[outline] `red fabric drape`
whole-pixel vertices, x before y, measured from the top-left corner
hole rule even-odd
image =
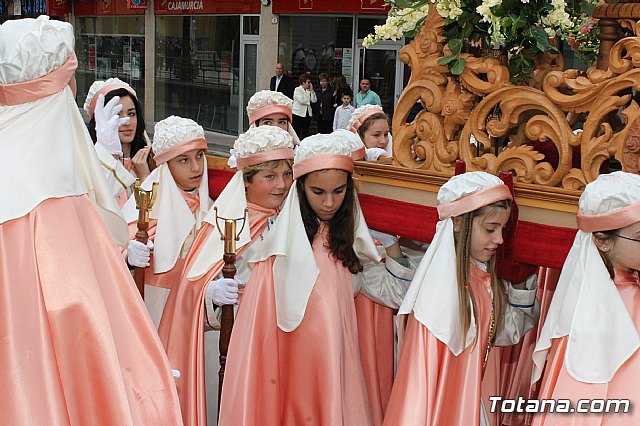
[[[438,217],[436,208],[364,194],[359,194],[359,199],[366,221],[370,228],[383,232],[429,243],[433,238]],[[576,229],[545,225],[519,220],[513,245],[513,257],[516,261],[533,265],[544,266],[560,270],[571,247],[576,233]],[[211,197],[215,199],[233,176],[233,172],[225,170],[209,169],[209,192]]]

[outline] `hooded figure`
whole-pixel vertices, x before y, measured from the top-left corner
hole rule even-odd
[[[0,401],[0,411],[4,424],[46,424],[71,425],[103,423],[116,425],[181,424],[174,379],[162,347],[130,275],[113,240],[127,243],[126,224],[101,172],[94,148],[69,86],[77,66],[72,25],[42,16],[37,19],[12,20],[0,25],[0,164],[3,176],[0,211],[0,325],[2,371],[0,385],[6,391]]]

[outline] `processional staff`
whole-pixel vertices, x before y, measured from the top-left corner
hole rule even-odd
[[[152,187],[150,191],[143,190],[139,179],[136,179],[133,190],[137,209],[139,212],[137,223],[137,232],[135,236],[136,241],[146,245],[148,241],[149,212],[152,208],[155,202],[157,195],[158,182],[153,182]],[[134,268],[134,280],[142,298],[144,299],[145,268],[139,267]]]
[[[236,259],[236,243],[239,239],[247,220],[248,209],[245,209],[243,217],[234,219],[225,218],[218,216],[218,208],[214,207],[216,225],[219,232],[224,243],[224,253],[223,255],[224,265],[222,269],[222,274],[224,278],[235,278],[237,270],[235,265]],[[234,305],[222,305],[221,310],[219,348],[219,360],[220,364],[219,375],[218,404],[218,415],[220,408],[220,403],[226,364],[228,349],[234,322]],[[219,220],[224,220],[224,231],[220,230]],[[242,227],[236,233],[237,225],[237,221],[242,221]]]

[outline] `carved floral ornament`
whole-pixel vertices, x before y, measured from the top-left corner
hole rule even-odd
[[[539,57],[538,67],[530,83],[541,88],[510,84],[508,70],[499,60],[491,58],[477,58],[465,53],[466,65],[460,76],[452,76],[447,66],[438,64],[439,59],[450,54],[445,46],[444,19],[437,13],[428,13],[425,23],[415,39],[401,50],[400,59],[411,67],[411,77],[399,100],[393,119],[394,145],[394,164],[414,169],[453,174],[456,159],[466,160],[468,170],[480,170],[495,174],[502,170],[512,170],[517,182],[579,190],[597,177],[603,164],[613,159],[620,163],[623,170],[638,173],[640,169],[640,108],[638,102],[640,87],[640,38],[633,36],[621,40],[612,47],[607,71],[591,68],[585,73],[571,69],[563,71],[557,57]],[[405,123],[410,111],[419,99],[424,108],[411,123]],[[637,23],[632,30],[639,35]],[[580,124],[583,131],[573,131]]]

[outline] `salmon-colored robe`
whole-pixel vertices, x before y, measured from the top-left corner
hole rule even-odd
[[[204,223],[195,240],[185,262],[184,272],[177,284],[172,287],[165,307],[158,332],[167,352],[172,369],[180,370],[181,375],[177,383],[184,425],[207,425],[204,346],[205,294],[208,284],[221,273],[223,263],[222,259],[218,260],[208,273],[196,281],[190,281],[185,277],[207,238],[216,238],[218,230],[208,223]],[[277,210],[267,209],[248,202],[251,242],[260,237],[267,225],[268,219],[277,214]],[[218,359],[206,359],[207,363],[214,363],[218,365]],[[237,251],[240,256],[248,245]],[[215,416],[215,412],[209,415]]]
[[[537,274],[539,289],[537,293],[537,298],[540,304],[541,310],[539,322],[530,332],[525,335],[519,344],[512,346],[501,347],[501,394],[504,398],[517,400],[520,396],[526,399],[537,399],[539,383],[531,387],[531,377],[533,369],[533,362],[532,355],[541,329],[547,314],[560,274],[561,270],[544,267],[540,267]],[[532,413],[503,413],[501,424],[511,426],[531,425],[532,420]]]
[[[384,424],[390,426],[476,426],[480,424],[481,414],[481,398],[497,394],[499,370],[499,351],[495,349],[491,350],[484,380],[482,370],[491,319],[491,275],[481,270],[475,263],[471,263],[469,283],[477,302],[478,326],[476,342],[456,356],[422,324],[412,315],[408,318],[399,360],[397,373],[386,414]]]
[[[174,381],[163,349],[131,277],[109,232],[93,204],[86,195],[46,199],[25,216],[0,224],[0,387],[3,391],[0,400],[0,423],[8,425],[179,425],[181,421]]]
[[[382,424],[392,388],[394,373],[394,324],[393,309],[375,302],[360,293],[355,298],[355,308],[358,327],[358,336],[361,359],[373,424],[378,425]]]
[[[640,392],[638,385],[640,378],[640,354],[637,350],[619,369],[611,381],[607,383],[589,383],[579,382],[569,375],[564,364],[568,336],[553,339],[542,380],[540,384],[539,399],[568,399],[572,401],[572,407],[577,407],[578,400],[583,399],[630,399],[630,408],[629,413],[566,413],[557,414],[543,413],[534,415],[533,425],[581,425],[585,426],[614,425],[627,426],[640,424]],[[640,284],[637,273],[626,271],[616,270],[614,282],[625,305],[636,327],[640,332]]]
[[[318,233],[312,245],[314,256],[320,271],[310,296],[302,322],[294,331],[287,333],[277,327],[273,275],[273,257],[256,264],[243,294],[230,344],[220,410],[220,426],[264,425],[285,426],[289,425],[340,426],[371,425],[365,384],[360,360],[351,273],[329,254],[326,230]]]
[[[179,255],[173,267],[169,270],[165,272],[157,274],[153,272],[153,253],[150,260],[150,266],[145,268],[145,303],[155,325],[158,327],[170,289],[182,276],[186,258]],[[200,204],[200,197],[196,194],[190,193],[180,190],[180,194],[182,195],[190,210],[194,215]],[[148,234],[149,240],[155,242],[156,230],[158,219],[149,218]],[[134,241],[137,230],[137,220],[129,223],[129,231],[130,239]],[[200,231],[196,229],[196,235]]]

